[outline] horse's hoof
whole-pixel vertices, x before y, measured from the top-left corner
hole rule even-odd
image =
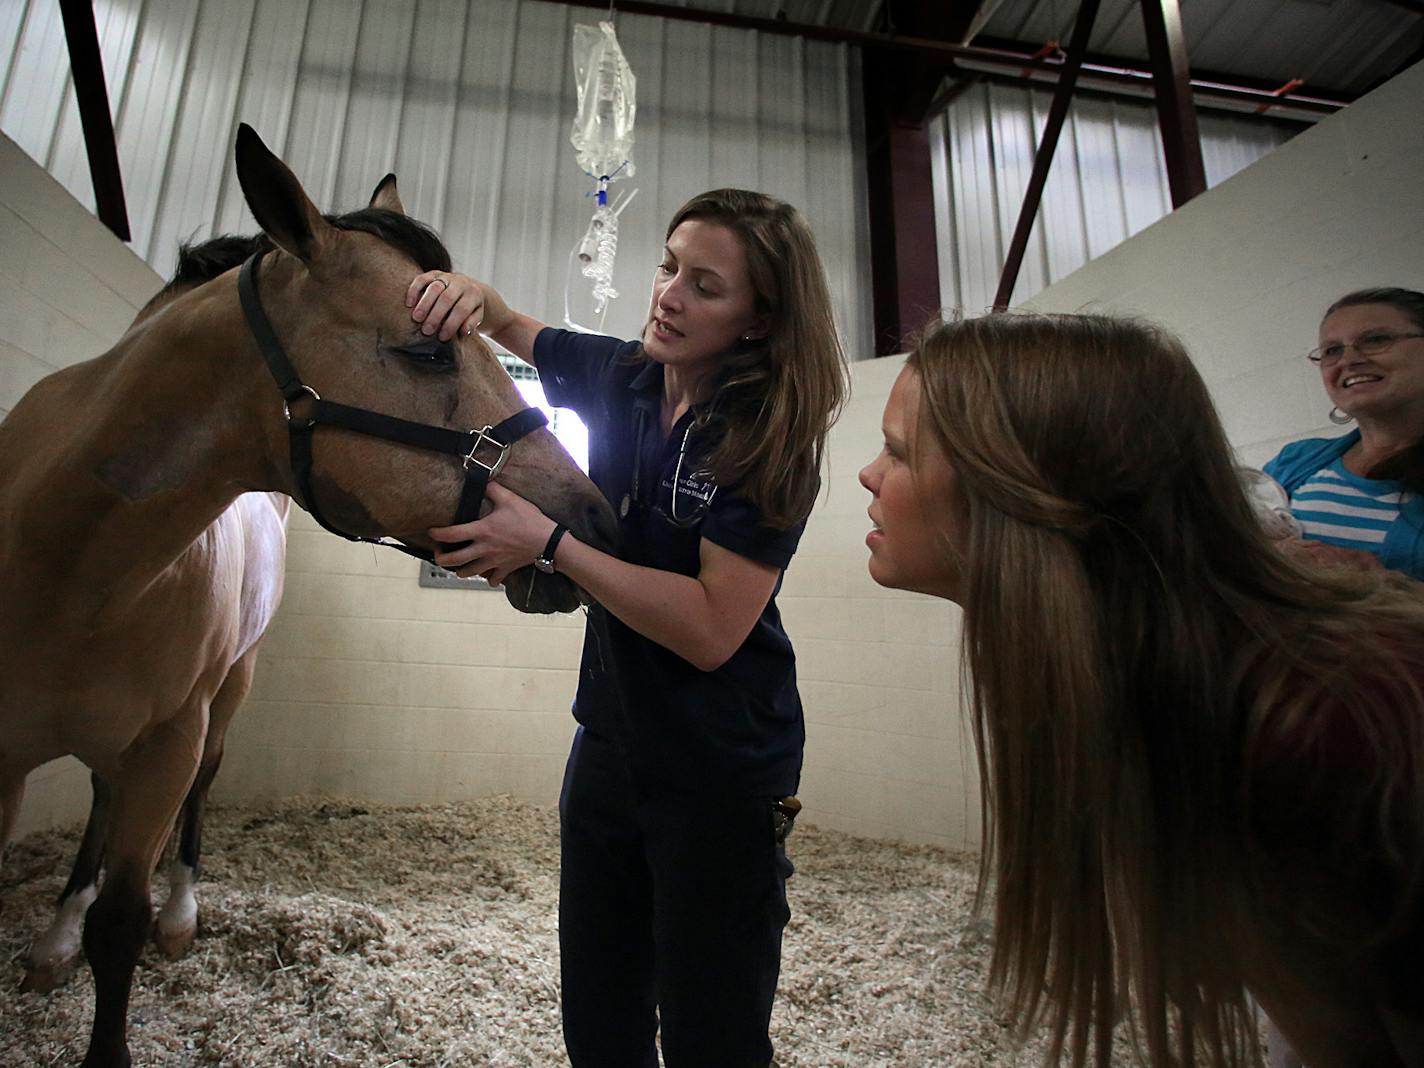
[[[186,954],[195,938],[196,932],[196,924],[185,925],[173,928],[166,928],[161,921],[153,927],[153,942],[168,960],[177,960]]]
[[[67,958],[42,964],[31,963],[27,965],[26,972],[20,986],[21,992],[49,993],[64,984],[74,972],[79,960],[79,954]]]
[[[92,1047],[82,1063],[81,1068],[132,1068],[131,1056],[125,1046],[116,1053],[96,1053]]]

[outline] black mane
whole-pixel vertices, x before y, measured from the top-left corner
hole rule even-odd
[[[255,252],[271,250],[272,244],[265,234],[242,236],[225,234],[197,244],[180,244],[177,266],[165,289],[180,287],[195,287],[213,279],[239,265]]]
[[[408,255],[419,267],[421,271],[437,270],[450,271],[452,263],[450,254],[436,233],[426,225],[400,213],[384,209],[370,207],[343,214],[324,216],[330,224],[340,229],[365,232],[378,238]]]
[[[177,264],[173,276],[143,308],[139,317],[170,297],[197,287],[240,265],[254,253],[270,251],[274,246],[266,234],[259,233],[251,236],[224,234],[196,244],[180,243]],[[451,257],[440,238],[426,225],[397,212],[375,208],[366,208],[342,214],[324,216],[330,224],[340,229],[363,232],[374,236],[409,256],[423,270],[451,270]]]
[[[168,300],[199,286],[238,266],[257,250],[268,251],[272,246],[266,235],[261,233],[251,236],[243,236],[224,234],[196,244],[183,243],[179,245],[178,261],[173,275],[161,289],[145,304],[136,318],[141,319],[154,309]]]

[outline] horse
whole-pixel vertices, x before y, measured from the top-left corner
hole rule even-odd
[[[195,888],[199,874],[203,815],[207,794],[219,767],[227,728],[250,688],[259,643],[279,605],[283,591],[287,520],[291,499],[280,493],[255,493],[239,496],[202,535],[207,540],[233,539],[244,547],[241,560],[242,590],[236,607],[243,636],[234,661],[211,706],[201,765],[182,807],[178,847],[169,865],[169,894],[153,925],[153,940],[169,960],[183,956],[196,936],[198,916]],[[80,957],[83,917],[96,897],[102,867],[109,794],[106,782],[91,772],[92,805],[70,875],[58,899],[53,920],[44,933],[34,940],[26,957],[21,991],[49,992],[67,979]],[[199,244],[181,246],[174,277],[139,311],[130,330],[183,294],[239,265],[266,245],[263,237],[224,235]],[[224,587],[218,559],[203,555],[180,571],[195,598],[211,598],[210,609],[219,616],[231,608],[219,601]]]
[[[403,302],[409,279],[421,270],[448,269],[449,255],[433,233],[405,215],[392,174],[383,179],[367,208],[341,215],[321,215],[291,172],[244,123],[236,139],[236,171],[247,202],[273,249],[143,316],[108,352],[39,381],[0,424],[0,455],[25,458],[0,470],[0,509],[13,520],[0,529],[0,850],[9,841],[29,770],[68,753],[88,765],[109,792],[103,831],[107,875],[84,919],[82,945],[95,985],[95,1011],[83,1068],[128,1068],[127,1011],[134,967],[151,925],[150,880],[179,810],[201,774],[209,730],[227,711],[224,691],[247,639],[240,615],[244,547],[233,531],[214,522],[246,493],[276,492],[296,500],[329,528],[353,538],[382,538],[427,558],[436,547],[427,530],[480,513],[485,482],[495,478],[591,543],[612,550],[617,521],[607,501],[525,406],[507,373],[479,336],[444,342],[423,335]],[[507,578],[505,596],[521,611],[571,611],[587,599],[566,577],[525,567]],[[187,575],[199,565],[216,579],[201,593]]]

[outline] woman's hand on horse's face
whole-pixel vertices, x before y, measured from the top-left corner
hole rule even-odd
[[[485,495],[493,508],[481,518],[468,523],[430,529],[429,534],[441,543],[471,542],[460,549],[435,554],[435,563],[464,577],[481,576],[495,586],[501,585],[508,574],[533,562],[542,550],[556,524],[531,503],[495,482],[490,482]]]
[[[460,273],[435,270],[422,273],[413,280],[407,292],[406,303],[414,320],[422,324],[422,332],[427,335],[439,334],[440,341],[472,335],[484,322],[487,305],[484,286],[477,281]]]

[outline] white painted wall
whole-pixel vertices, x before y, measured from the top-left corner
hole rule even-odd
[[[32,385],[52,372],[103,353],[122,335],[137,311],[160,286],[160,278],[6,136],[0,134],[0,419]],[[87,771],[70,757],[51,763],[30,774],[17,834],[83,819],[89,800]],[[24,457],[2,456],[0,464],[24,463]],[[12,523],[14,516],[2,516],[0,522]]]
[[[1326,120],[1026,303],[1033,309],[1055,311],[1100,310],[1149,316],[1183,338],[1212,391],[1230,437],[1245,463],[1264,463],[1288,440],[1341,433],[1326,420],[1330,406],[1316,370],[1305,359],[1325,308],[1338,296],[1364,286],[1395,285],[1424,291],[1424,64],[1418,64],[1350,107]]]
[[[285,599],[261,653],[253,691],[229,734],[228,752],[214,794],[230,801],[326,793],[400,803],[427,803],[509,792],[547,805],[555,799],[574,724],[570,713],[582,636],[582,616],[532,617],[515,612],[501,592],[418,587],[416,561],[392,551],[347,543],[321,530],[304,512],[296,511],[292,522]]]
[[[808,822],[879,838],[895,838],[965,849],[977,848],[979,833],[978,779],[967,723],[959,715],[959,610],[947,601],[878,587],[867,574],[868,493],[858,484],[857,473],[881,449],[881,415],[892,384],[905,360],[902,355],[854,364],[852,401],[832,433],[826,492],[810,521],[798,553],[787,572],[779,603],[795,647],[807,726],[806,758],[800,795]]]

